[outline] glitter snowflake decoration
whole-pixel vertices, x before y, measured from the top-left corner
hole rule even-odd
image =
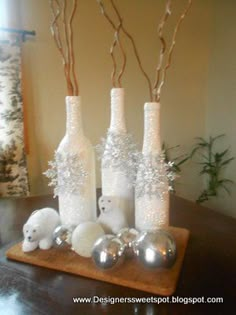
[[[150,199],[152,196],[156,196],[162,200],[163,200],[168,192],[172,190],[172,185],[169,184],[176,179],[176,174],[172,171],[173,167],[173,162],[165,163],[165,159],[163,153],[153,156],[152,154],[146,155],[140,154],[139,159],[139,163],[137,177],[134,183],[137,198],[141,198],[145,195],[148,195]]]
[[[168,161],[166,164],[165,162],[166,174],[168,181],[169,186],[168,187],[170,192],[175,193],[175,187],[174,183],[175,181],[179,176],[180,175],[176,173],[175,162],[173,161]]]
[[[137,160],[137,148],[135,143],[134,143],[132,135],[125,133],[117,133],[113,132],[108,129],[106,138],[101,138],[101,144],[96,146],[96,150],[98,154],[98,158],[102,161],[102,168],[111,168],[119,170],[125,173],[130,178],[132,182],[135,177],[136,172]]]
[[[54,160],[48,162],[49,168],[46,172],[43,173],[46,177],[50,179],[48,186],[54,186],[54,197],[62,193],[72,193],[70,194],[78,193],[83,193],[83,188],[85,181],[88,176],[88,174],[85,170],[84,166],[80,159],[79,159],[77,154],[68,154],[64,155],[56,152],[55,151]]]

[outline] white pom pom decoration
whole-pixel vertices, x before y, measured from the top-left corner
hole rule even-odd
[[[93,246],[96,240],[105,234],[103,229],[102,228],[98,223],[88,221],[90,222],[85,222],[78,225],[75,229],[72,234],[71,245],[72,243],[72,248],[75,252],[81,256],[86,257],[91,257],[92,251]]]

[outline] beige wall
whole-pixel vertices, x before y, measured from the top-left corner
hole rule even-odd
[[[66,92],[60,57],[56,49],[49,30],[50,24],[50,13],[48,0],[21,0],[21,6],[22,26],[27,29],[34,29],[37,33],[35,40],[27,41],[24,45],[24,65],[27,90],[27,106],[30,152],[28,156],[28,160],[31,188],[32,194],[40,194],[48,192],[47,181],[42,175],[43,171],[47,169],[47,161],[51,159],[56,148],[65,131],[65,112],[64,99]],[[184,150],[189,150],[195,137],[205,135],[205,120],[207,96],[208,63],[209,59],[209,34],[211,22],[211,9],[209,0],[197,0],[194,4],[179,33],[173,59],[173,64],[169,72],[162,98],[162,138],[170,145],[182,144]],[[83,115],[86,134],[91,140],[96,145],[105,133],[109,123],[109,103],[111,62],[108,50],[113,37],[111,30],[99,11],[98,6],[95,0],[79,0],[78,5],[78,10],[74,26],[77,69],[83,103]],[[156,29],[157,23],[162,13],[164,2],[153,0],[121,0],[117,1],[127,27],[134,36],[145,66],[153,78],[157,59],[159,46]],[[128,61],[127,71],[123,80],[126,91],[126,114],[128,127],[138,141],[141,145],[143,133],[143,103],[148,100],[148,92],[146,84],[137,67],[130,45],[126,42]],[[178,189],[179,194],[190,199],[195,198],[201,186],[201,179],[197,175],[197,169],[189,164],[181,177]],[[171,18],[169,27],[166,32],[170,35],[170,30],[176,20],[176,16],[187,1],[176,1],[174,8],[174,13]],[[97,185],[100,186],[99,165],[97,170]]]
[[[235,57],[236,45],[236,41],[235,37],[236,31],[236,2],[232,0],[223,1],[219,0],[212,0],[213,22],[211,32],[209,68],[208,85],[208,101],[206,127],[208,135],[226,134],[227,137],[222,141],[218,141],[218,149],[223,150],[230,146],[232,156],[236,156],[235,128],[236,106],[236,61]],[[222,192],[220,198],[211,201],[208,205],[225,213],[236,217],[236,184],[231,189],[231,196],[229,197],[226,193]],[[236,181],[236,161],[233,161],[225,173],[226,177]]]

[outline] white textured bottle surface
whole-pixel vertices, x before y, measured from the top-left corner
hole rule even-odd
[[[70,191],[70,182],[67,182],[67,188],[64,192],[62,191],[58,194],[59,202],[59,209],[62,225],[77,225],[86,221],[95,221],[96,217],[96,201],[95,166],[95,157],[93,148],[89,140],[84,136],[81,111],[81,100],[79,96],[66,96],[66,112],[67,116],[66,129],[66,133],[57,150],[57,154],[59,154],[65,159],[71,163],[75,163],[74,164],[69,172],[65,165],[65,171],[69,174],[63,174],[63,178],[58,175],[58,183],[63,187],[63,183],[59,181],[66,181],[66,176],[68,177],[68,181],[72,181],[72,178],[75,178],[75,185],[77,180],[76,176],[81,174],[75,174],[76,170],[75,164],[79,162],[82,167],[85,174],[82,185],[77,185],[76,191]]]
[[[160,121],[160,103],[153,102],[144,104],[144,133],[143,148],[142,152],[143,156],[143,160],[142,165],[139,166],[137,174],[137,183],[135,191],[135,226],[138,230],[143,231],[154,230],[163,227],[167,227],[169,224],[169,202],[168,181],[163,167],[161,166],[163,182],[161,188],[162,191],[158,191],[155,178],[152,178],[154,171],[159,168],[158,159],[161,153]],[[148,176],[149,180],[149,184],[145,186],[145,176]],[[151,171],[151,176],[147,173]]]
[[[121,160],[128,154],[126,146],[122,144],[122,139],[126,137],[127,133],[125,121],[124,106],[124,88],[113,88],[111,91],[111,119],[104,150],[104,154],[102,160],[101,174],[102,176],[102,194],[106,196],[114,196],[118,198],[121,209],[125,212],[129,225],[134,227],[134,191],[131,178],[127,176],[127,170],[123,169],[125,161]],[[110,151],[112,146],[112,152]],[[107,161],[111,161],[108,164]]]

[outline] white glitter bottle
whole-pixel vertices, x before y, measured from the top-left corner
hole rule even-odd
[[[134,226],[134,191],[132,183],[132,178],[129,174],[130,169],[129,170],[128,164],[130,161],[130,136],[127,132],[125,120],[124,107],[124,88],[113,88],[111,91],[111,117],[110,126],[108,130],[102,161],[101,171],[102,179],[102,194],[105,196],[110,196],[117,197],[117,204],[121,210],[125,213],[128,222],[130,226]],[[130,162],[130,168],[132,167]]]
[[[154,102],[145,103],[144,108],[144,136],[142,154],[142,158],[138,168],[135,192],[135,227],[140,231],[149,231],[168,226],[169,224],[169,201],[168,182],[163,157],[161,154],[160,120],[160,103]]]
[[[83,130],[81,107],[81,100],[80,96],[66,96],[66,113],[67,117],[66,126],[66,134],[60,143],[56,153],[60,158],[61,161],[58,167],[58,185],[60,189],[58,193],[59,203],[59,211],[62,224],[67,226],[76,225],[86,221],[95,221],[96,217],[96,197],[95,174],[95,159],[93,147],[90,142],[85,136]]]

